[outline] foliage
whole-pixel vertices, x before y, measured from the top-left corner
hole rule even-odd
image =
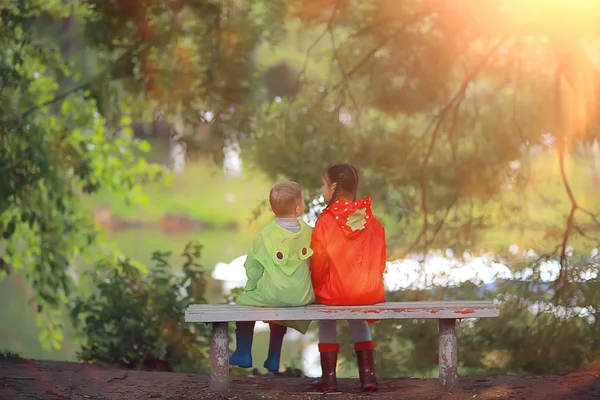
[[[318,192],[320,172],[329,161],[351,161],[361,169],[361,192],[372,195],[386,217],[390,259],[450,248],[456,254],[492,251],[516,272],[532,267],[531,282],[540,285],[539,259],[559,262],[560,274],[552,280],[552,297],[543,301],[569,310],[567,320],[527,308],[536,295],[524,290],[502,299],[518,325],[516,330],[532,344],[531,331],[544,340],[545,324],[583,345],[559,354],[548,351],[547,363],[565,356],[565,368],[585,362],[597,344],[581,339],[597,318],[579,318],[570,314],[582,298],[589,303],[594,296],[568,290],[574,282],[589,282],[598,277],[598,259],[589,256],[600,244],[600,218],[595,192],[577,187],[570,157],[575,144],[597,138],[597,96],[600,79],[589,44],[598,44],[595,24],[600,8],[591,1],[572,7],[556,0],[551,7],[536,7],[537,2],[414,0],[306,0],[274,1],[88,0],[71,7],[59,2],[7,0],[1,7],[3,46],[0,50],[0,221],[0,274],[19,269],[35,289],[34,299],[50,330],[44,337],[57,347],[61,337],[59,313],[69,307],[75,274],[69,267],[77,253],[87,253],[98,239],[90,214],[81,207],[82,196],[107,187],[133,201],[140,196],[140,183],[158,180],[162,171],[137,158],[146,145],[131,137],[130,122],[163,113],[175,124],[171,134],[183,135],[189,151],[209,153],[220,163],[226,141],[237,138],[243,145],[244,159],[263,169],[271,179],[297,179],[314,197]],[[424,372],[432,363],[433,331],[418,324],[399,330],[425,338],[423,342],[388,342],[392,354]],[[481,368],[481,345],[505,352],[510,334],[500,336],[480,322],[463,333],[481,338],[464,341],[475,348],[468,368]],[[538,261],[505,254],[495,239],[502,230],[513,233],[509,239],[540,255]],[[543,371],[530,354],[512,352],[506,370]],[[98,265],[98,274],[120,273],[111,261]],[[524,330],[533,314],[540,329]],[[188,127],[210,125],[205,136]],[[542,158],[551,160],[553,167],[534,162]]]
[[[212,132],[209,137],[199,138],[188,134],[180,140],[186,142],[190,156],[198,152],[211,155],[220,163],[223,159],[223,146],[230,136],[247,129],[254,106],[253,99],[266,97],[260,87],[260,75],[254,65],[253,52],[260,41],[276,42],[281,28],[281,1],[222,1],[206,0],[187,2],[178,0],[156,1],[88,0],[95,13],[86,25],[85,36],[88,44],[98,50],[100,62],[110,67],[110,77],[119,79],[119,90],[112,92],[102,84],[95,85],[94,96],[105,106],[100,111],[106,116],[120,113],[112,106],[112,100],[117,99],[137,107],[140,118],[147,118],[148,110],[165,115],[176,126],[176,134],[182,136],[187,127],[210,123]]]
[[[299,71],[300,93],[265,105],[256,116],[256,127],[243,143],[255,162],[273,178],[285,177],[299,181],[309,193],[317,196],[321,171],[329,162],[350,161],[361,169],[361,193],[370,195],[392,221],[388,239],[388,257],[395,259],[411,254],[429,255],[431,250],[450,249],[456,254],[507,251],[493,242],[501,231],[508,231],[509,241],[545,257],[559,260],[561,273],[556,278],[556,304],[568,304],[570,300],[560,288],[589,268],[571,257],[573,246],[579,254],[589,254],[600,246],[600,216],[593,192],[576,187],[576,183],[587,180],[572,171],[575,144],[588,143],[597,136],[597,89],[600,79],[593,52],[584,46],[597,43],[597,35],[592,34],[593,18],[600,10],[592,1],[573,8],[562,1],[537,13],[523,3],[509,8],[504,1],[365,1],[311,0],[288,3],[287,16],[299,20],[302,29],[288,34],[288,46],[297,41],[311,42],[296,51],[289,50],[291,60],[303,53],[304,63],[289,65]],[[307,66],[321,65],[319,60],[328,60],[327,71],[307,71]],[[594,170],[585,167],[585,173],[598,174],[597,164]],[[568,21],[560,17],[563,12],[574,17]],[[597,260],[588,267],[598,271]]]
[[[226,295],[224,300],[225,304],[234,304],[237,298],[241,295],[245,293],[245,291],[243,287],[235,287],[237,288],[232,288],[227,295]]]
[[[204,295],[206,288],[205,270],[199,262],[202,246],[196,242],[189,242],[181,255],[187,259],[182,268],[182,276],[175,275],[168,259],[170,253],[155,252],[152,256],[157,265],[145,275],[133,261],[119,258],[116,268],[101,262],[93,273],[91,285],[97,288],[92,295],[78,298],[72,316],[83,337],[83,343],[79,358],[88,362],[98,362],[118,367],[134,369],[178,371],[196,371],[207,372],[210,329],[207,325],[185,323],[183,316],[188,305],[205,303]]]
[[[22,356],[18,353],[13,352],[8,350],[1,350],[0,353],[0,359],[20,359],[21,357]]]
[[[450,249],[457,255],[490,252],[518,276],[525,270],[532,270],[525,284],[510,284],[485,294],[485,300],[496,297],[502,304],[501,318],[461,324],[459,331],[461,369],[474,373],[496,372],[533,373],[580,368],[598,358],[598,298],[586,285],[596,285],[600,262],[595,255],[600,244],[597,197],[587,183],[592,163],[571,151],[577,141],[590,142],[597,134],[597,118],[573,115],[572,109],[584,109],[572,96],[585,96],[580,88],[574,95],[568,74],[578,74],[579,79],[596,88],[597,72],[584,71],[585,59],[564,68],[565,60],[580,45],[572,42],[560,51],[550,43],[558,37],[568,36],[576,42],[583,39],[572,21],[561,23],[561,32],[555,36],[556,18],[537,25],[536,35],[522,34],[525,25],[540,23],[509,18],[528,14],[534,21],[540,14],[514,13],[500,8],[500,2],[358,1],[305,1],[294,10],[302,21],[302,32],[290,32],[288,45],[300,41],[309,42],[295,52],[288,49],[289,59],[305,59],[290,66],[300,71],[298,79],[303,83],[300,94],[265,105],[257,116],[256,130],[243,143],[253,156],[252,161],[276,179],[284,177],[299,181],[310,194],[318,194],[320,172],[329,162],[348,161],[360,167],[362,180],[360,192],[374,196],[374,204],[387,214],[388,254],[392,260],[416,253],[426,258],[432,249]],[[374,327],[378,372],[383,376],[433,375],[437,365],[437,325],[430,321],[409,321],[401,323],[381,322]],[[478,287],[466,284],[457,289],[438,292],[409,291],[390,294],[387,300],[472,299],[482,295]],[[349,333],[345,327],[341,336],[343,357],[349,365],[355,364]],[[549,260],[559,264],[562,273],[549,279],[541,273],[540,263]],[[519,250],[513,255],[505,251],[514,242]],[[545,297],[526,286],[543,287]],[[326,75],[318,60],[329,60]],[[532,251],[536,258],[527,257],[522,251]],[[557,73],[561,80],[557,94]],[[344,372],[356,372],[346,366]]]
[[[98,115],[96,102],[88,96],[87,85],[78,82],[79,69],[62,52],[60,43],[37,33],[41,23],[55,23],[70,14],[84,19],[89,10],[83,6],[67,8],[56,2],[5,1],[1,8],[3,45],[0,51],[0,171],[0,231],[2,235],[0,246],[0,279],[13,270],[22,273],[34,289],[33,302],[38,305],[40,322],[47,330],[43,337],[47,345],[59,347],[62,336],[60,316],[73,289],[73,272],[69,267],[77,254],[87,253],[96,241],[97,232],[90,214],[82,208],[82,195],[92,193],[102,188],[112,189],[131,202],[139,198],[138,185],[144,182],[156,181],[163,173],[162,169],[149,165],[135,154],[148,148],[142,141],[132,139],[130,130],[125,129],[120,137],[110,139],[105,130],[104,119]],[[125,114],[121,122],[125,127],[130,121]]]
[[[245,138],[257,164],[271,176],[298,180],[315,194],[322,164],[341,159],[352,161],[363,170],[363,190],[377,198],[377,203],[398,220],[398,233],[391,247],[396,258],[411,252],[447,247],[457,251],[478,249],[486,243],[481,234],[497,220],[497,206],[529,184],[529,159],[541,142],[540,132],[554,131],[554,138],[576,134],[567,126],[555,126],[555,72],[560,72],[571,82],[564,55],[578,46],[548,46],[557,15],[547,12],[534,16],[527,7],[516,9],[530,15],[533,21],[517,18],[517,31],[506,28],[516,12],[497,1],[476,5],[467,0],[454,2],[411,0],[407,2],[328,0],[278,2],[214,1],[185,2],[177,1],[150,2],[113,0],[106,2],[90,1],[93,10],[85,21],[87,45],[97,50],[97,60],[108,69],[107,79],[119,79],[122,95],[113,98],[104,81],[94,84],[93,95],[102,104],[136,104],[140,113],[156,105],[174,120],[180,135],[186,124],[211,123],[210,141],[202,141],[193,134],[185,139],[190,148],[209,152],[221,161],[223,144],[231,136]],[[569,218],[566,239],[581,236],[581,228],[596,218],[573,197],[569,200],[582,219]],[[268,46],[292,61],[263,66],[260,59]],[[570,22],[564,26],[576,40],[587,37]],[[527,23],[536,26],[534,38],[525,37]],[[483,27],[480,20],[494,16],[493,23]],[[304,44],[299,51],[292,49],[296,38]],[[268,94],[258,78],[265,73]],[[313,66],[330,72],[310,73]],[[566,108],[573,106],[565,89]],[[283,101],[273,93],[290,94]],[[113,115],[103,106],[102,115]],[[546,17],[548,25],[537,24]],[[555,56],[557,63],[547,62]]]
[[[537,374],[582,368],[597,362],[600,355],[600,342],[598,334],[600,327],[599,290],[600,280],[570,285],[571,298],[576,299],[570,308],[553,306],[551,302],[554,294],[551,284],[539,284],[529,281],[499,281],[487,290],[469,281],[455,287],[432,287],[427,290],[409,290],[391,293],[386,296],[388,301],[465,300],[496,299],[500,304],[500,317],[475,320],[464,320],[457,324],[460,369],[465,373],[520,373]],[[372,326],[373,339],[376,344],[376,365],[381,376],[431,376],[437,374],[438,358],[438,325],[436,320],[409,320],[405,321],[382,321]],[[350,365],[355,364],[348,328],[344,326],[341,332],[341,352]]]

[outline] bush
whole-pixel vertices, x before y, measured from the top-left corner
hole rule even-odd
[[[493,289],[486,289],[471,282],[465,282],[455,287],[435,287],[430,290],[405,290],[385,294],[388,301],[466,300],[493,299],[500,303],[500,316],[495,318],[467,319],[457,325],[459,362],[461,374],[539,374],[593,367],[600,359],[600,314],[598,309],[600,288],[600,282],[591,280],[570,285],[572,307],[557,307],[550,302],[553,296],[553,285],[528,281],[497,280]],[[375,360],[378,375],[382,377],[429,377],[438,375],[438,320],[391,320],[372,325],[372,333],[376,348]],[[355,373],[356,369],[350,334],[346,324],[340,324],[341,358],[347,360],[346,372]]]
[[[206,286],[205,273],[199,261],[202,246],[197,242],[189,242],[182,255],[188,260],[183,264],[182,275],[174,275],[168,260],[171,253],[153,252],[153,260],[157,265],[146,273],[130,259],[120,258],[115,265],[106,265],[107,261],[98,264],[92,276],[91,283],[96,288],[93,294],[84,298],[78,298],[72,314],[73,319],[80,328],[83,338],[82,350],[78,355],[79,359],[88,362],[96,362],[129,369],[207,372],[209,363],[210,328],[206,325],[184,323],[185,308],[192,303],[206,303],[204,296]]]
[[[13,352],[9,350],[0,350],[0,360],[5,359],[13,360],[18,359],[22,359],[21,354]]]

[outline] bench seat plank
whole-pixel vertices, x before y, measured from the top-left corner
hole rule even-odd
[[[336,306],[312,305],[301,307],[273,308],[231,305],[190,305],[187,309],[185,315],[185,322],[203,322],[208,323],[219,322],[303,320],[337,320],[374,319],[378,320],[391,319],[454,319],[499,317],[499,306],[494,304],[490,301],[421,301],[419,302],[392,302],[366,306]]]

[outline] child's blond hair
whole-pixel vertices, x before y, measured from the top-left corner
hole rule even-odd
[[[291,181],[286,181],[274,185],[270,192],[269,199],[271,208],[276,216],[281,217],[290,216],[294,214],[296,207],[302,203],[303,199],[303,189],[297,182]]]

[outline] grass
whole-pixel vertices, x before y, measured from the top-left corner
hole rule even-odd
[[[143,189],[149,200],[143,204],[128,205],[121,199],[115,198],[113,194],[106,191],[89,197],[89,203],[92,209],[104,205],[109,206],[116,217],[125,219],[143,221],[155,221],[168,214],[183,215],[219,226],[234,222],[240,225],[246,225],[254,209],[267,199],[271,184],[262,174],[256,171],[247,170],[239,177],[227,177],[224,172],[209,161],[205,161],[188,165],[184,173],[176,176],[166,185],[148,185]]]

